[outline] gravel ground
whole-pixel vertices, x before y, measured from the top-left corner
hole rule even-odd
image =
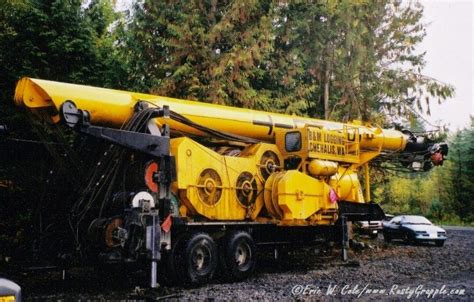
[[[474,228],[448,230],[448,239],[444,247],[424,245],[413,246],[395,242],[386,245],[381,237],[374,241],[360,238],[368,246],[361,251],[349,251],[350,261],[340,262],[337,251],[332,257],[317,257],[310,251],[301,251],[278,261],[272,259],[270,255],[261,255],[256,272],[250,279],[239,283],[225,283],[218,281],[198,288],[162,287],[154,291],[143,291],[135,288],[140,276],[131,273],[124,279],[123,273],[111,274],[101,277],[92,269],[72,270],[70,279],[66,282],[60,281],[60,272],[39,272],[13,277],[23,288],[23,295],[26,300],[153,300],[171,299],[194,300],[313,300],[347,300],[358,299],[364,301],[375,300],[444,300],[457,300],[474,301]]]

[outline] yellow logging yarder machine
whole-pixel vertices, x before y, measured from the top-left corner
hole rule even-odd
[[[381,154],[392,153],[406,153],[405,162],[414,166],[420,161],[425,170],[442,163],[448,151],[446,144],[433,144],[406,131],[389,130],[359,122],[343,123],[176,99],[146,94],[84,86],[29,78],[23,78],[18,83],[15,94],[15,102],[31,111],[39,117],[52,123],[63,123],[81,133],[105,140],[128,149],[145,159],[138,169],[142,181],[125,194],[126,201],[121,213],[108,217],[103,213],[91,221],[87,228],[88,241],[96,244],[96,258],[106,262],[121,261],[137,261],[143,257],[152,261],[152,286],[156,285],[157,264],[162,263],[168,278],[173,278],[193,283],[203,283],[211,279],[219,265],[232,280],[243,279],[253,272],[255,265],[255,251],[257,246],[273,245],[304,246],[318,241],[335,239],[345,220],[374,220],[383,218],[384,214],[380,207],[370,200],[369,162]]]

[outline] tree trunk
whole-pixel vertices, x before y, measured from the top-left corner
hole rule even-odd
[[[326,120],[329,119],[329,86],[330,76],[330,72],[329,61],[328,63],[327,61],[326,66],[324,81],[324,117]]]

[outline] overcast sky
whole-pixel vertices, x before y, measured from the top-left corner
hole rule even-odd
[[[426,119],[434,124],[440,123],[449,125],[450,130],[454,131],[459,128],[470,126],[469,114],[474,116],[474,82],[473,47],[474,23],[473,19],[474,9],[473,1],[467,0],[426,0],[421,2],[424,6],[424,23],[429,23],[427,27],[427,34],[419,49],[427,52],[425,59],[427,63],[423,73],[454,86],[456,90],[454,98],[446,100],[442,105],[432,104],[431,109],[431,116]]]

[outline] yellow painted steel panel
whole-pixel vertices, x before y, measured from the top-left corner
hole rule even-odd
[[[283,211],[283,216],[282,220],[305,220],[319,211],[338,208],[336,204],[330,204],[329,195],[330,187],[323,181],[311,177],[296,170],[289,170],[291,171],[281,172],[283,175],[278,182],[277,197],[278,195],[278,205]]]

